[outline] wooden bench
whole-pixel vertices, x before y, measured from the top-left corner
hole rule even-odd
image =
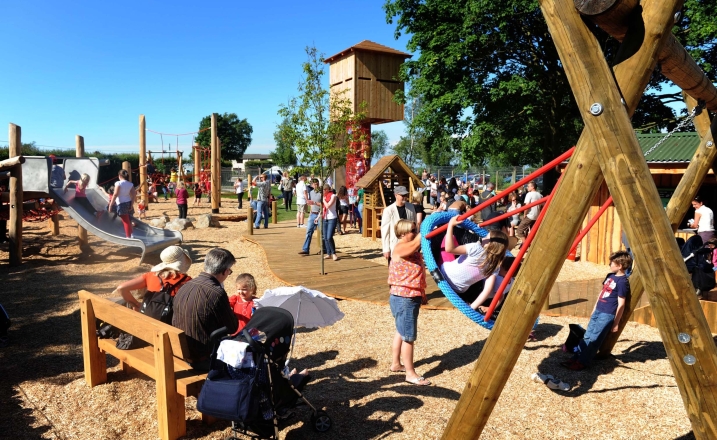
[[[148,376],[156,381],[157,406],[159,437],[165,440],[173,440],[186,434],[185,405],[185,396],[198,396],[207,373],[194,370],[183,358],[188,356],[187,340],[183,331],[86,291],[82,290],[79,294],[81,315],[85,380],[90,387],[105,383],[107,378],[106,353],[118,359],[125,371],[136,370]],[[151,346],[130,350],[117,350],[114,339],[99,339],[96,334],[96,318],[148,342]]]

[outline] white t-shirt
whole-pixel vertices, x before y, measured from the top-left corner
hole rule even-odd
[[[535,202],[541,199],[542,195],[536,191],[529,191],[526,195],[524,202],[525,205]],[[537,220],[538,216],[540,212],[540,205],[531,208],[528,212],[527,217],[532,220]]]
[[[307,201],[306,200],[305,193],[307,188],[305,182],[300,180],[295,186],[296,196],[297,197],[296,202],[297,205],[306,205]]]
[[[236,181],[235,186],[236,190],[236,194],[239,194],[244,192],[244,182],[242,181]]]
[[[703,204],[700,208],[696,209],[695,212],[701,214],[699,222],[697,226],[697,232],[703,232],[714,231],[714,215],[712,210]]]
[[[456,260],[443,263],[441,269],[457,293],[462,293],[468,290],[470,286],[483,279],[486,278],[482,273],[479,266],[485,259],[485,250],[480,242],[465,244],[467,255],[460,255]]]
[[[129,181],[124,180],[120,180],[115,183],[115,187],[119,187],[119,191],[117,196],[115,200],[117,205],[128,202],[132,201],[131,196],[131,191],[133,188],[133,184]]]
[[[328,220],[337,218],[336,205],[337,196],[335,194],[331,196],[330,201],[331,204],[329,208],[327,208],[326,219]]]

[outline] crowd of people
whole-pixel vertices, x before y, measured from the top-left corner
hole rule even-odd
[[[540,214],[540,204],[519,213],[520,207],[539,201],[542,197],[533,181],[528,183],[525,190],[506,194],[501,203],[486,204],[472,219],[478,224],[515,210],[514,215],[486,226],[489,232],[484,239],[468,240],[459,215],[495,196],[495,186],[489,183],[480,188],[426,175],[427,191],[409,192],[404,186],[395,185],[388,199],[392,201],[382,212],[381,223],[382,252],[388,263],[389,306],[395,322],[395,331],[391,346],[391,372],[405,374],[406,382],[423,387],[432,383],[415,371],[413,360],[420,306],[426,304],[426,273],[421,248],[420,224],[431,211],[454,212],[440,245],[439,266],[442,275],[454,291],[479,313],[484,314],[515,261],[513,257],[506,257],[512,235],[523,240]],[[235,258],[228,250],[218,248],[210,250],[204,260],[204,271],[193,280],[186,273],[192,262],[188,252],[178,246],[170,246],[161,253],[162,262],[146,274],[118,286],[117,291],[130,307],[138,311],[141,304],[129,291],[142,288],[154,291],[169,283],[174,297],[173,325],[183,330],[188,336],[191,365],[206,370],[211,348],[209,336],[216,329],[226,326],[228,334],[237,334],[252,316],[256,295],[256,282],[251,274],[243,273],[236,276],[236,295],[227,295],[223,284],[233,273]],[[291,209],[291,199],[295,197],[297,204],[297,228],[306,227],[306,234],[300,255],[309,255],[313,233],[321,226],[324,258],[339,261],[333,235],[346,233],[351,211],[363,203],[362,191],[353,192],[344,186],[334,189],[330,183],[301,174],[295,182],[285,173],[280,186],[287,211]],[[619,251],[610,256],[610,272],[605,279],[585,334],[575,348],[573,358],[561,364],[572,371],[588,368],[606,335],[617,330],[630,290],[628,277],[632,261],[631,252]],[[253,227],[268,226],[268,204],[271,200],[271,182],[262,174],[254,188],[246,188],[241,178],[235,185],[239,208],[245,191],[257,212]],[[704,242],[715,246],[714,215],[699,196],[692,201],[695,212],[691,224]],[[121,171],[109,203],[111,209],[122,218],[129,215],[135,188],[129,183],[126,171]],[[77,181],[71,181],[80,197],[90,178],[84,175]],[[186,189],[181,181],[175,191],[178,202],[183,201],[186,216]],[[513,279],[509,279],[504,294],[509,292]],[[131,222],[124,230],[131,237]]]

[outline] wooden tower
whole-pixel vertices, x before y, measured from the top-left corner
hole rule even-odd
[[[331,93],[342,93],[342,97],[351,101],[354,113],[359,111],[362,102],[366,102],[367,117],[361,126],[353,129],[361,131],[366,141],[352,143],[345,171],[337,170],[336,187],[344,184],[349,188],[353,188],[355,184],[370,168],[370,140],[371,124],[379,124],[404,120],[404,106],[395,102],[394,98],[396,91],[405,89],[403,83],[398,80],[400,65],[412,55],[370,41],[365,40],[324,60],[329,64],[330,89]]]
[[[618,331],[609,335],[601,350],[609,353],[643,292],[647,292],[679,391],[697,439],[717,439],[717,349],[677,246],[672,228],[680,222],[716,156],[713,138],[717,122],[705,134],[667,209],[663,209],[658,192],[633,131],[630,119],[659,60],[662,72],[691,96],[705,101],[708,110],[717,111],[717,94],[714,86],[670,32],[683,1],[677,0],[644,0],[638,4],[636,0],[538,0],[570,82],[585,128],[530,249],[530,256],[525,260],[506,301],[443,435],[445,439],[478,438],[482,432],[556,278],[592,200],[604,179],[607,185],[635,256],[635,269],[630,278],[632,298],[621,319]],[[611,69],[581,14],[621,41],[626,50]],[[624,415],[631,417],[630,409],[626,407]]]

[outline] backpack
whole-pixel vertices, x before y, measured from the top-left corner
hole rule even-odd
[[[164,281],[160,278],[162,289],[158,292],[146,291],[140,310],[141,313],[165,323],[171,325],[173,314],[173,298],[176,291],[176,287],[182,284],[188,277],[186,274],[182,274],[179,280],[174,284]],[[120,333],[117,343],[117,348],[127,350],[144,347],[147,343],[127,333]]]
[[[7,345],[7,331],[11,325],[11,321],[4,307],[0,303],[0,347],[3,347]]]

